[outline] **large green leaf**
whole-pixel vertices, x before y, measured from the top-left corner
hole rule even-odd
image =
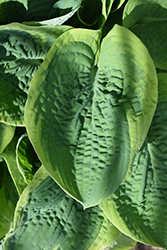
[[[15,132],[15,127],[5,124],[1,122],[0,123],[0,155],[8,144],[9,144],[13,137]]]
[[[27,97],[28,87],[29,89],[29,84],[34,74],[39,67],[56,38],[66,31],[72,27],[67,26],[53,27],[29,27],[25,25],[14,23],[11,24],[0,26],[0,121],[1,121],[15,125],[24,125],[24,108]]]
[[[19,197],[17,191],[15,187],[12,179],[7,168],[5,161],[0,161],[0,239],[8,232],[12,224],[14,217],[14,215],[15,207]]]
[[[59,185],[68,193],[87,207],[97,204],[112,194],[122,181],[131,165],[134,157],[144,141],[154,113],[157,102],[157,79],[154,65],[150,56],[141,41],[130,31],[117,25],[112,30],[104,39],[100,48],[100,31],[81,29],[75,29],[68,31],[58,38],[47,55],[46,59],[34,77],[31,84],[25,111],[25,122],[29,137],[42,163]]]
[[[163,69],[167,69],[167,43],[166,38],[167,34],[166,30],[167,24],[167,1],[159,0],[130,0],[127,4],[124,13],[123,22],[124,26],[131,29],[142,41],[148,49],[155,63],[156,67]]]
[[[5,249],[20,250],[33,249],[37,250],[44,249],[51,250],[55,249],[60,250],[66,250],[64,249],[75,250],[81,249],[84,250],[96,250],[108,245],[119,236],[120,232],[114,227],[104,214],[100,206],[98,206],[84,210],[81,205],[66,194],[52,179],[43,168],[40,168],[35,177],[23,193],[18,203],[15,216],[15,229],[18,229],[8,236],[5,243]]]
[[[14,183],[19,194],[20,195],[24,189],[27,185],[27,184],[24,179],[18,168],[18,166],[16,160],[16,146],[21,135],[23,129],[23,133],[25,133],[24,129],[22,128],[20,129],[16,128],[16,131],[14,136],[12,140],[3,151],[1,154],[1,155],[5,160],[7,164],[8,168],[9,171]]]
[[[26,182],[29,183],[32,179],[34,175],[37,170],[41,165],[41,164],[37,156],[27,135],[27,134],[28,133],[24,134],[19,138],[16,148],[16,158],[18,167]]]
[[[133,170],[132,177],[128,180],[120,185],[116,192],[112,196],[102,203],[102,207],[105,213],[112,222],[124,233],[137,240],[149,245],[154,245],[167,249],[167,214],[166,210],[167,206],[167,135],[167,115],[166,111],[167,103],[167,74],[163,73],[158,73],[159,85],[159,102],[146,140],[136,157],[133,166]]]

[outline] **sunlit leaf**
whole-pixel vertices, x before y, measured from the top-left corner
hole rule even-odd
[[[46,59],[34,76],[31,84],[25,111],[25,122],[29,137],[42,163],[59,185],[70,195],[81,202],[86,208],[97,204],[111,195],[121,183],[128,170],[130,174],[133,159],[143,143],[149,128],[157,103],[157,79],[154,64],[144,45],[134,34],[125,28],[116,25],[104,39],[100,48],[100,31],[81,29],[71,29],[58,38],[47,55]]]
[[[66,194],[53,180],[50,176],[46,177],[48,175],[44,169],[40,168],[35,177],[23,193],[16,208],[15,229],[18,229],[6,238],[5,249],[19,250],[34,249],[36,250],[45,249],[51,250],[56,249],[62,250],[67,249],[79,250],[77,249],[88,250],[96,250],[108,245],[119,236],[120,232],[114,227],[104,214],[100,206],[98,206],[84,210],[81,205]],[[39,179],[43,179],[40,183]]]
[[[167,215],[166,211],[167,205],[167,190],[166,186],[167,174],[167,114],[166,110],[167,104],[167,74],[163,73],[158,73],[159,87],[159,99],[157,108],[145,142],[136,157],[133,166],[133,170],[132,177],[128,180],[120,185],[120,186],[112,196],[102,203],[103,210],[110,220],[125,234],[140,242],[150,245],[161,247],[167,249]]]

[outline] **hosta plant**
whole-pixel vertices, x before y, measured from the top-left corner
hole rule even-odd
[[[167,118],[166,110],[167,104],[167,65],[166,48],[167,2],[160,0],[58,0],[26,1],[22,0],[12,1],[2,0],[0,4],[0,151],[0,249],[11,250],[56,250],[98,250],[107,248],[120,250],[132,248],[138,242],[167,249]]]

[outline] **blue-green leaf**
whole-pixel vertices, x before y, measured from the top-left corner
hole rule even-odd
[[[72,250],[76,250],[80,249],[85,250],[97,250],[108,245],[119,236],[120,232],[114,227],[104,214],[100,206],[98,206],[85,210],[83,208],[80,204],[67,195],[52,179],[43,168],[40,168],[35,177],[23,193],[18,203],[15,215],[15,231],[7,237],[5,244],[5,250],[27,250],[32,249],[39,250],[41,249],[54,250],[52,249],[63,250],[67,249]]]
[[[167,205],[167,130],[167,114],[166,110],[167,104],[167,73],[158,73],[159,89],[159,99],[156,111],[150,128],[146,140],[138,154],[136,156],[133,166],[133,170],[132,177],[128,180],[120,185],[120,186],[112,196],[102,203],[102,207],[105,213],[115,226],[116,225],[124,234],[128,235],[137,241],[150,245],[161,247],[167,249],[167,215],[166,211]]]
[[[28,87],[29,89],[29,84],[34,74],[41,64],[52,45],[57,38],[71,27],[67,26],[59,27],[30,27],[22,24],[12,23],[12,24],[0,26],[0,79],[1,77],[0,86],[0,121],[2,121],[14,125],[24,125],[24,108],[27,97]]]
[[[86,207],[94,206],[111,195],[121,183],[128,171],[130,175],[133,160],[144,141],[157,104],[157,78],[154,65],[148,51],[139,39],[131,32],[125,28],[116,25],[103,40],[100,46],[100,31],[81,29],[73,29],[66,32],[56,40],[43,63],[32,79],[25,112],[25,122],[29,137],[42,163],[54,179],[66,192],[79,201]]]

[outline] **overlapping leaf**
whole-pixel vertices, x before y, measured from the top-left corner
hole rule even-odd
[[[134,162],[132,178],[122,184],[112,196],[102,203],[102,206],[105,213],[118,228],[124,233],[139,241],[144,242],[145,244],[158,246],[167,249],[167,215],[166,211],[167,205],[167,130],[167,115],[166,111],[167,103],[167,74],[163,73],[158,74],[159,86],[159,100],[152,124],[145,142],[139,153],[137,155]]]
[[[87,0],[83,0],[82,3],[81,7],[82,6],[79,10],[77,14],[78,14],[79,20],[86,26],[92,26],[96,25],[97,28],[99,28],[103,22],[104,21],[104,17],[106,18],[107,16],[107,12],[106,14],[104,10],[105,8],[105,1],[99,0],[93,0],[91,1]],[[101,15],[102,13],[104,16]],[[94,13],[93,15],[91,14]]]
[[[14,23],[12,24],[0,26],[0,121],[1,121],[15,125],[24,125],[24,108],[27,97],[28,87],[29,89],[29,84],[34,74],[41,64],[47,53],[50,48],[59,35],[71,28],[69,26],[57,27],[30,27],[20,24]]]
[[[112,11],[115,11],[121,7],[126,1],[127,0],[116,0],[112,1],[114,2],[112,7]]]
[[[28,19],[27,14],[27,8],[28,8],[27,4],[27,0],[17,0],[13,1],[9,0],[1,0],[0,3],[0,25],[7,24],[13,22],[22,22]]]
[[[167,69],[167,44],[166,39],[167,31],[166,33],[167,19],[167,2],[162,0],[151,0],[147,1],[143,0],[130,0],[127,4],[124,11],[123,22],[124,26],[131,29],[142,41],[148,49],[152,57],[157,68],[163,69]]]
[[[15,207],[19,197],[17,191],[15,187],[12,179],[10,175],[5,162],[0,159],[0,239],[8,232],[12,224],[14,217],[14,215]]]
[[[50,0],[49,2],[46,0],[39,0],[33,1],[35,0],[29,0],[28,11],[28,19],[31,21],[41,21],[63,16],[66,14],[70,14],[71,12],[75,13],[80,6],[81,2],[81,0]]]
[[[132,163],[134,157],[144,140],[153,116],[157,101],[157,80],[154,65],[147,50],[138,38],[125,28],[116,25],[103,41],[100,49],[99,43],[100,39],[99,31],[77,29],[68,31],[58,38],[47,55],[46,59],[34,77],[31,84],[25,113],[25,121],[30,139],[41,161],[51,175],[65,191],[79,201],[86,207],[92,206],[107,198],[121,183]],[[101,53],[98,59],[99,48]]]
[[[80,6],[81,2],[81,0],[49,0],[50,1],[44,0],[35,0],[37,1],[31,0],[17,0],[13,1],[9,0],[1,0],[0,3],[0,24],[7,24],[13,22],[19,22],[21,23],[25,21],[46,21],[50,19],[57,18],[55,17],[60,18],[62,23],[69,19],[76,12]],[[52,21],[52,25],[59,25],[60,21],[60,20],[56,19],[57,20]],[[50,20],[49,23],[50,25]]]
[[[37,156],[27,135],[28,134],[23,134],[19,139],[16,148],[16,158],[18,167],[24,178],[27,183],[29,183],[32,179],[34,175],[37,170],[41,165],[41,164]]]
[[[18,166],[16,160],[16,146],[21,135],[23,133],[25,133],[25,131],[23,128],[19,129],[16,128],[16,131],[14,136],[12,140],[3,151],[1,154],[1,155],[5,160],[7,164],[8,168],[9,171],[19,195],[23,192],[24,188],[28,185],[27,184],[24,179],[18,168]],[[23,129],[23,132],[22,131]]]
[[[133,249],[135,246],[137,242],[127,236],[123,234],[121,234],[110,246],[109,250],[122,250]]]
[[[15,127],[5,124],[0,122],[0,154],[1,154],[8,144],[9,144],[13,137],[15,132]]]
[[[120,232],[114,227],[104,214],[100,206],[84,210],[80,204],[68,196],[53,180],[42,167],[35,176],[35,177],[25,190],[20,199],[16,209],[15,226],[16,231],[8,237],[5,243],[5,249],[21,250],[32,249],[38,250],[43,249],[54,250],[52,249],[63,250],[67,249],[72,250],[76,250],[80,249],[85,250],[96,250],[108,245],[119,236]]]

